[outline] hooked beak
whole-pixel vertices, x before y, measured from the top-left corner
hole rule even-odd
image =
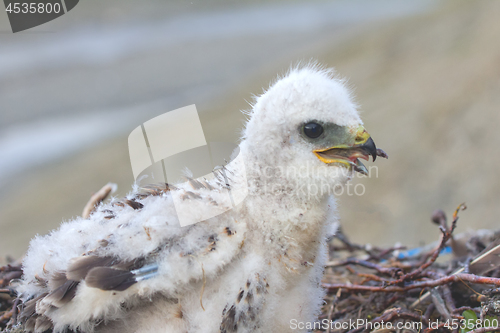
[[[355,134],[354,141],[351,145],[344,144],[323,149],[312,150],[318,159],[327,164],[338,163],[352,169],[365,175],[368,175],[368,171],[364,165],[360,160],[361,159],[369,160],[369,156],[372,156],[373,161],[375,161],[377,156],[388,158],[388,155],[383,150],[377,149],[373,140],[363,126],[360,126]]]

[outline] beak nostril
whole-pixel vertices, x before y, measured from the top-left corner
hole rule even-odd
[[[353,142],[357,145],[358,145],[366,143],[370,137],[369,133],[363,128],[365,127],[361,127],[357,129],[356,136]]]
[[[366,140],[366,138],[362,136],[357,136],[355,139],[355,144],[357,144],[364,143]]]

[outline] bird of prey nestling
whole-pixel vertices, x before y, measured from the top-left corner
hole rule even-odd
[[[333,71],[312,66],[293,69],[257,98],[250,112],[239,146],[239,158],[215,172],[212,179],[192,179],[174,186],[166,184],[135,189],[125,198],[100,204],[88,218],[80,217],[65,223],[48,235],[34,237],[23,263],[24,275],[16,287],[22,301],[19,319],[26,331],[43,332],[201,332],[290,332],[292,322],[313,323],[320,311],[324,294],[320,284],[327,255],[326,239],[334,233],[337,221],[333,189],[344,184],[356,172],[368,172],[360,160],[385,156],[365,130],[349,91]],[[204,216],[203,210],[227,205],[226,191],[244,180],[248,195],[237,205],[221,208],[225,212],[184,227],[180,227],[175,202],[179,202],[195,218]]]

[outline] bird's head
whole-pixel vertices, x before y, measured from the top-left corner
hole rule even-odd
[[[267,178],[267,183],[287,183],[291,186],[314,186],[318,189],[340,185],[346,182],[354,172],[367,173],[367,169],[360,160],[368,160],[371,155],[374,161],[378,154],[384,156],[383,152],[377,149],[373,140],[365,129],[351,95],[344,82],[333,75],[333,71],[309,67],[292,70],[287,76],[279,80],[257,99],[244,132],[244,143],[250,156],[255,160],[261,178]]]

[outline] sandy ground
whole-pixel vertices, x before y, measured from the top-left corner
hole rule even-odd
[[[366,126],[378,145],[389,153],[391,159],[377,161],[378,176],[355,182],[364,184],[366,190],[363,196],[341,196],[339,206],[344,230],[354,241],[385,245],[399,242],[416,245],[438,239],[438,230],[428,221],[433,209],[442,208],[450,212],[461,202],[467,202],[469,209],[461,215],[460,228],[496,228],[499,214],[500,183],[496,167],[500,162],[496,140],[500,114],[500,44],[499,1],[485,1],[451,2],[431,12],[404,19],[347,29],[342,33],[323,31],[310,40],[306,34],[275,39],[235,39],[231,52],[214,54],[229,72],[244,63],[246,68],[241,74],[244,80],[231,79],[230,74],[220,73],[220,86],[215,82],[214,98],[201,100],[201,116],[207,138],[214,141],[235,140],[244,117],[237,110],[248,109],[247,101],[298,59],[316,58],[322,63],[332,66],[354,86]],[[0,255],[21,256],[32,236],[57,227],[61,222],[79,214],[90,195],[108,181],[119,183],[119,195],[127,194],[132,180],[125,134],[111,140],[105,140],[90,148],[10,179],[0,193]],[[73,103],[95,105],[109,97],[123,105],[140,99],[157,98],[163,89],[169,95],[182,94],[182,85],[169,86],[170,78],[178,78],[175,64],[162,66],[162,54],[172,51],[167,49],[162,52],[143,54],[101,67],[82,68],[70,76],[59,73],[39,73],[33,77],[40,82],[46,79],[56,83],[56,90],[68,84],[78,91],[78,78],[86,84],[94,84],[112,88],[105,93],[70,99],[57,110],[49,109],[54,113],[75,108]],[[200,74],[200,85],[212,84],[209,79],[219,67],[197,62],[192,69]],[[244,57],[257,45],[267,46],[258,58]],[[162,105],[168,110],[178,103],[188,104],[188,97],[166,102]],[[126,80],[117,87],[110,84],[123,68]],[[15,85],[2,84],[3,96],[13,96]],[[36,100],[26,100],[21,103],[23,107],[34,107]],[[217,124],[223,120],[229,130],[221,132]],[[184,46],[195,52],[200,45],[188,43]],[[156,67],[144,68],[143,63],[155,63]],[[170,59],[183,59],[181,52]],[[152,117],[145,110],[144,120]],[[294,43],[300,36],[302,41],[300,45]],[[24,82],[22,78],[17,78],[18,85]]]
[[[500,156],[496,138],[500,121],[500,45],[497,41],[500,35],[500,25],[497,18],[500,13],[500,3],[493,1],[472,1],[448,6],[424,18],[405,21],[362,36],[358,41],[344,44],[339,51],[329,50],[321,59],[336,66],[340,73],[346,73],[355,87],[364,113],[365,122],[379,146],[389,152],[391,160],[378,162],[379,178],[366,181],[366,194],[361,198],[341,197],[341,216],[347,232],[355,241],[388,244],[400,241],[406,244],[416,244],[436,239],[439,233],[428,220],[434,209],[441,208],[450,214],[460,202],[466,202],[469,209],[461,215],[458,231],[481,228],[499,228],[500,179],[498,175]]]

